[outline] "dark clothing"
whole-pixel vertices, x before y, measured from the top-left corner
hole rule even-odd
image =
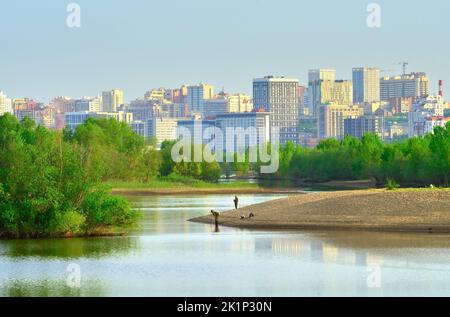
[[[238,197],[235,197],[234,201],[235,209],[238,209],[238,205],[239,201]]]

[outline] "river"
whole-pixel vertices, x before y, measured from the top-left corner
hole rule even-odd
[[[140,229],[125,237],[14,241],[0,241],[0,296],[420,296],[450,296],[450,236],[445,235],[345,232],[275,232],[242,230],[222,227],[218,233],[212,224],[205,225],[187,222],[190,218],[206,214],[212,209],[224,211],[232,207],[232,197],[216,195],[198,196],[170,196],[128,197],[135,207],[141,209],[145,215]],[[243,206],[283,197],[279,195],[241,195],[240,200]]]

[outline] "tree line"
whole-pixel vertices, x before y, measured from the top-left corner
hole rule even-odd
[[[380,184],[394,181],[404,185],[431,185],[448,186],[450,178],[450,122],[444,127],[436,127],[433,134],[401,140],[391,143],[385,143],[375,134],[365,134],[362,139],[347,136],[342,140],[329,139],[321,141],[315,149],[304,148],[290,143],[280,149],[280,168],[277,176],[281,177],[301,179],[316,182],[323,182],[333,180],[356,180],[373,178]]]

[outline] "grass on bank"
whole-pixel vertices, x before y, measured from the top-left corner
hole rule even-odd
[[[250,189],[259,188],[259,184],[249,183],[244,181],[224,182],[208,182],[187,177],[172,174],[172,175],[164,177],[158,177],[147,182],[125,181],[110,181],[105,184],[109,189]]]

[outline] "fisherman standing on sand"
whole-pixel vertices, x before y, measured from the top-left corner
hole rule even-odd
[[[237,196],[234,197],[236,198],[232,201],[234,201],[235,209],[238,209],[238,206],[239,200]]]

